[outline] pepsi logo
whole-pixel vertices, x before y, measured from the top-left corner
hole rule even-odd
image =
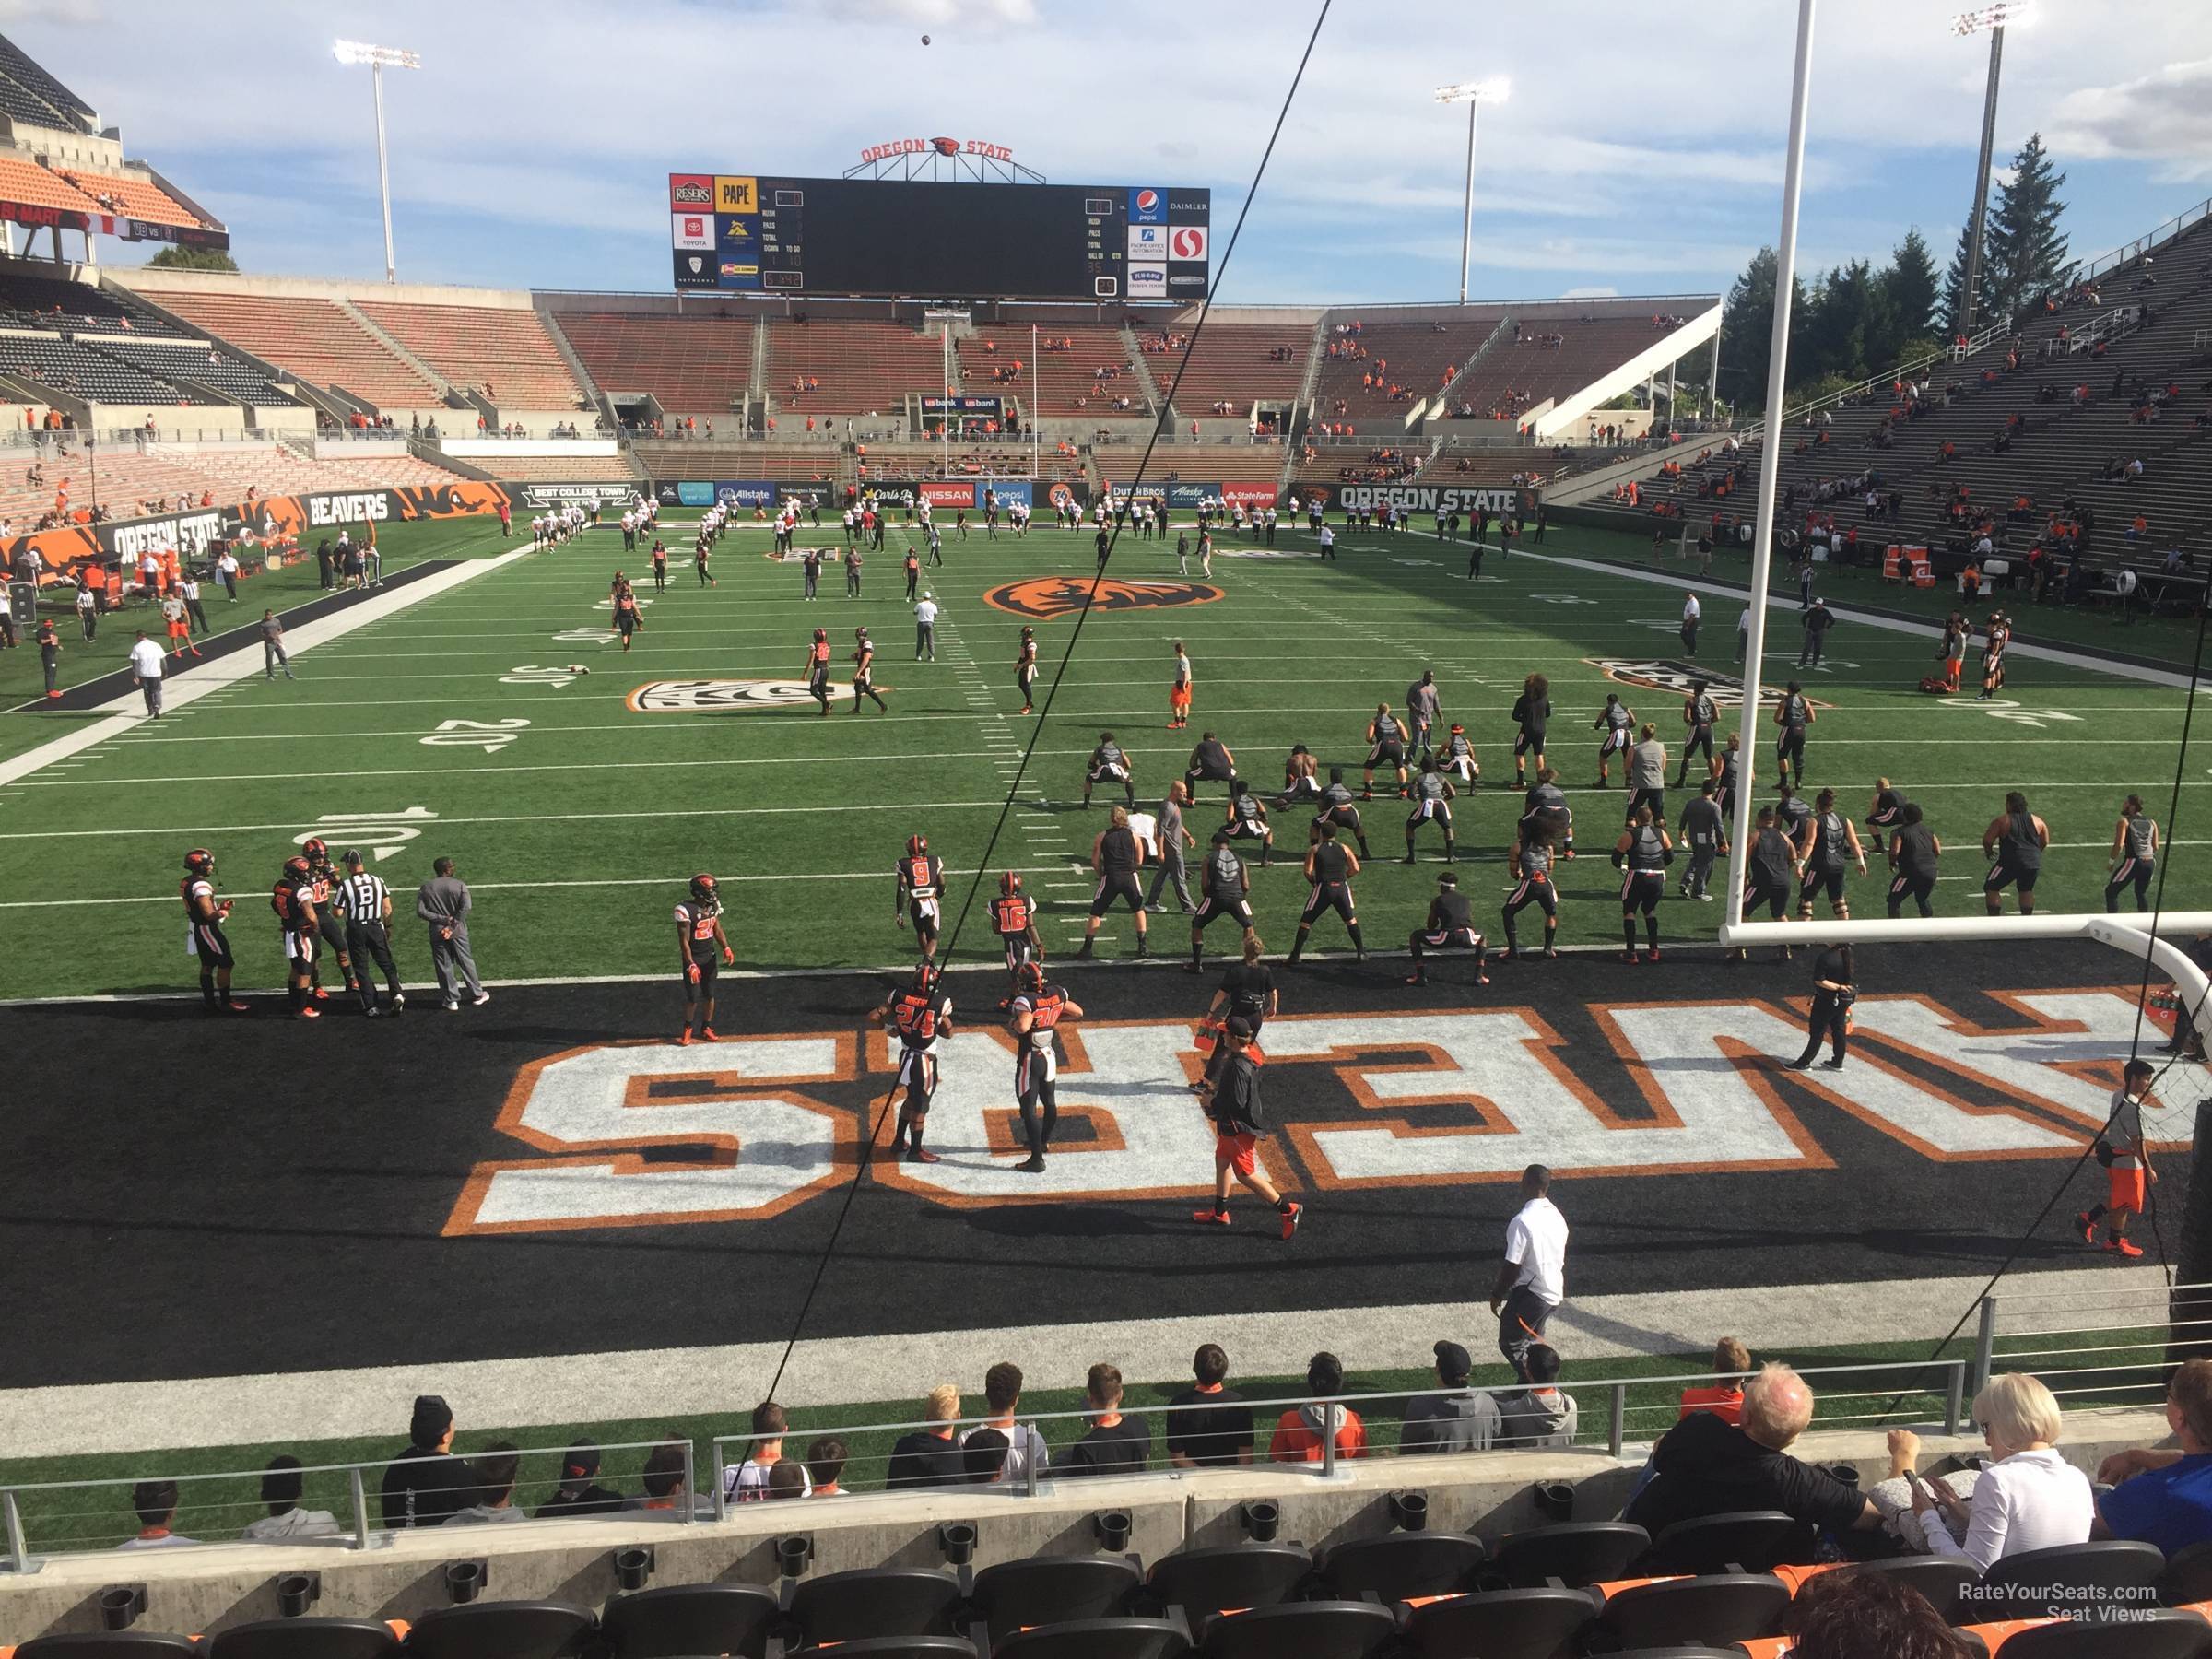
[[[1150,189],[1139,190],[1136,200],[1139,211],[1149,212],[1157,209],[1159,198],[1158,192]]]

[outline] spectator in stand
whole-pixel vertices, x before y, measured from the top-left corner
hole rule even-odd
[[[1088,1372],[1086,1395],[1092,1416],[1092,1428],[1067,1451],[1058,1469],[1064,1477],[1141,1472],[1147,1465],[1150,1448],[1149,1428],[1142,1418],[1124,1417],[1120,1410],[1124,1387],[1120,1371],[1110,1363],[1094,1364]]]
[[[1555,1386],[1560,1367],[1559,1353],[1546,1343],[1532,1344],[1526,1355],[1528,1386],[1496,1396],[1499,1427],[1492,1444],[1500,1449],[1571,1446],[1579,1427],[1579,1409],[1575,1401]]]
[[[1891,1430],[1888,1437],[1893,1475],[1907,1475],[1913,1492],[1912,1507],[1930,1553],[1966,1560],[1983,1571],[2003,1557],[2087,1541],[2096,1515],[2088,1480],[2053,1449],[2064,1426],[2060,1408],[2045,1384],[2025,1373],[2008,1373],[1994,1378],[1975,1397],[1971,1411],[1994,1460],[1983,1468],[1970,1507],[1945,1485],[1913,1478],[1920,1449],[1919,1438],[1908,1430]],[[1963,1543],[1952,1528],[1963,1524]]]
[[[467,1504],[479,1482],[463,1461],[450,1453],[455,1427],[453,1411],[440,1395],[421,1395],[415,1402],[411,1418],[409,1445],[391,1461],[381,1488],[381,1516],[385,1529],[437,1525]]]
[[[1650,1461],[1652,1477],[1627,1507],[1623,1518],[1655,1535],[1670,1524],[1701,1516],[1756,1510],[1783,1512],[1811,1528],[1869,1530],[1878,1525],[1878,1512],[1860,1492],[1809,1464],[1788,1455],[1787,1449],[1811,1424],[1814,1393],[1789,1366],[1769,1362],[1746,1386],[1739,1428],[1708,1412],[1692,1412],[1668,1430],[1654,1447]]]
[[[971,1447],[978,1434],[987,1430],[996,1433],[1003,1452],[1003,1476],[1008,1483],[1025,1480],[1025,1471],[1031,1462],[1041,1477],[1050,1460],[1044,1438],[1033,1426],[1017,1423],[1016,1414],[1024,1381],[1023,1371],[1011,1362],[1001,1361],[989,1368],[984,1378],[985,1397],[990,1418],[982,1429],[971,1430],[961,1437],[964,1447]]]
[[[840,1437],[817,1437],[808,1444],[805,1461],[814,1497],[819,1498],[849,1495],[840,1483],[850,1453],[846,1444]]]
[[[2212,1359],[2194,1359],[2177,1367],[2168,1383],[2164,1415],[2176,1441],[2173,1447],[2123,1451],[2105,1459],[2098,1470],[2098,1483],[2112,1487],[2097,1500],[2098,1518],[2094,1536],[2140,1540],[2156,1545],[2170,1558],[2192,1545],[2212,1539]]]
[[[1490,1396],[1467,1388],[1472,1368],[1471,1355],[1463,1346],[1446,1339],[1434,1344],[1435,1371],[1438,1384],[1455,1393],[1420,1395],[1407,1402],[1401,1429],[1400,1454],[1471,1452],[1489,1449],[1500,1425],[1500,1408]]]
[[[1707,1412],[1732,1425],[1740,1426],[1745,1378],[1751,1367],[1747,1346],[1734,1336],[1723,1336],[1716,1345],[1713,1362],[1714,1381],[1712,1384],[1686,1389],[1681,1395],[1679,1417],[1686,1418],[1696,1412]]]
[[[592,1515],[618,1512],[627,1506],[620,1494],[595,1484],[601,1463],[601,1451],[594,1441],[581,1440],[571,1447],[564,1457],[559,1485],[536,1512],[538,1518]]]
[[[1806,1579],[1783,1612],[1781,1623],[1791,1659],[1967,1659],[1986,1650],[1948,1626],[1925,1597],[1899,1576],[1868,1568],[1846,1565]]]
[[[136,1482],[132,1488],[131,1502],[140,1523],[140,1532],[116,1547],[124,1550],[149,1549],[188,1545],[197,1541],[173,1533],[171,1526],[179,1501],[178,1483],[171,1479],[154,1479]]]
[[[771,1500],[804,1499],[812,1495],[809,1477],[804,1465],[795,1460],[785,1459],[771,1469],[766,1496]]]
[[[1277,1463],[1313,1463],[1322,1461],[1324,1445],[1333,1437],[1338,1458],[1360,1458],[1366,1455],[1367,1442],[1363,1422],[1356,1411],[1337,1403],[1312,1403],[1281,1414],[1271,1438],[1269,1459]],[[1326,1351],[1312,1356],[1306,1377],[1308,1394],[1320,1397],[1342,1394],[1345,1375],[1340,1359]]]
[[[1189,1409],[1171,1410],[1166,1418],[1166,1441],[1171,1465],[1180,1468],[1236,1466],[1253,1462],[1254,1441],[1253,1413],[1241,1394],[1224,1384],[1229,1367],[1224,1349],[1209,1342],[1197,1348],[1193,1360],[1194,1385],[1172,1396],[1168,1405]]]
[[[962,1455],[967,1483],[980,1485],[999,1483],[1006,1478],[1006,1461],[1012,1443],[1006,1434],[995,1429],[981,1428],[971,1431],[962,1438]]]
[[[680,1442],[657,1445],[645,1462],[641,1478],[643,1493],[628,1506],[635,1512],[679,1512],[688,1505],[700,1514],[712,1517],[711,1505],[695,1504],[685,1485],[685,1448]],[[681,1435],[663,1434],[664,1441],[681,1441]]]
[[[500,1441],[469,1460],[466,1465],[475,1484],[474,1501],[449,1516],[442,1524],[449,1526],[521,1522],[529,1519],[524,1511],[513,1504],[512,1498],[521,1461],[518,1449],[509,1442]]]
[[[276,1456],[265,1467],[259,1492],[269,1512],[242,1528],[241,1541],[283,1542],[297,1538],[336,1535],[341,1530],[333,1513],[300,1508],[304,1485],[300,1459],[288,1453]]]
[[[943,1382],[931,1390],[924,1403],[924,1419],[933,1426],[905,1434],[893,1445],[886,1477],[887,1489],[962,1484],[966,1479],[965,1465],[953,1425],[959,1414],[960,1397],[956,1385]]]
[[[751,1415],[751,1432],[755,1437],[743,1460],[721,1470],[722,1488],[725,1503],[763,1500],[768,1495],[769,1476],[782,1460],[782,1438],[787,1427],[786,1414],[781,1406],[771,1401],[756,1406]]]

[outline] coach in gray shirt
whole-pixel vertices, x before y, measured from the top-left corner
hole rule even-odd
[[[1184,829],[1183,807],[1189,797],[1185,784],[1179,781],[1171,784],[1157,818],[1157,836],[1159,863],[1147,901],[1147,909],[1165,909],[1159,902],[1163,890],[1171,881],[1182,912],[1189,914],[1195,910],[1187,889],[1184,853],[1185,845],[1196,845],[1195,839]]]
[[[434,877],[418,888],[416,913],[429,924],[430,951],[445,1011],[456,1012],[460,1005],[456,979],[466,987],[473,1004],[478,1006],[489,1001],[489,994],[482,988],[470,947],[466,919],[473,903],[467,886],[456,877],[452,858],[440,858],[434,862]]]
[[[1653,807],[1655,822],[1665,823],[1665,791],[1669,759],[1664,743],[1657,737],[1655,724],[1647,722],[1641,729],[1640,740],[1633,746],[1630,753],[1629,782],[1631,792],[1628,813],[1632,819],[1638,807],[1648,803]]]

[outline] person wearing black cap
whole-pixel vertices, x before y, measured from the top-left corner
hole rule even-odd
[[[1226,1052],[1207,1110],[1217,1131],[1215,1156],[1215,1193],[1211,1207],[1194,1212],[1193,1220],[1208,1226],[1230,1226],[1228,1195],[1231,1175],[1276,1209],[1281,1220],[1281,1237],[1287,1241],[1297,1231],[1303,1207],[1281,1194],[1256,1169],[1256,1141],[1265,1134],[1258,1076],[1258,1061],[1252,1048],[1253,1028],[1247,1019],[1233,1016],[1226,1023],[1216,1053]]]
[[[1488,1395],[1467,1388],[1473,1364],[1467,1348],[1451,1340],[1439,1340],[1433,1347],[1438,1384],[1455,1393],[1421,1394],[1407,1401],[1402,1423],[1400,1454],[1471,1452],[1488,1449],[1496,1434],[1500,1418],[1499,1409]]]
[[[601,1449],[592,1441],[579,1441],[566,1453],[559,1487],[535,1513],[537,1518],[594,1515],[620,1512],[627,1502],[620,1495],[596,1484],[595,1477],[601,1466]]]
[[[428,1394],[416,1398],[411,1419],[409,1445],[391,1460],[381,1488],[382,1524],[388,1529],[438,1525],[473,1501],[479,1481],[463,1460],[450,1453],[454,1430],[453,1412],[441,1396]]]

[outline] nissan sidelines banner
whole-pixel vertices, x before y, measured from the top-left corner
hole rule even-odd
[[[1307,497],[1328,506],[1352,510],[1379,509],[1391,505],[1412,513],[1432,515],[1440,507],[1447,513],[1456,511],[1470,517],[1477,508],[1494,516],[1512,512],[1533,512],[1537,500],[1537,491],[1510,487],[1442,487],[1403,485],[1324,485],[1311,486]]]
[[[932,480],[921,484],[921,496],[934,510],[973,508],[977,503],[976,490],[972,483],[959,480]]]

